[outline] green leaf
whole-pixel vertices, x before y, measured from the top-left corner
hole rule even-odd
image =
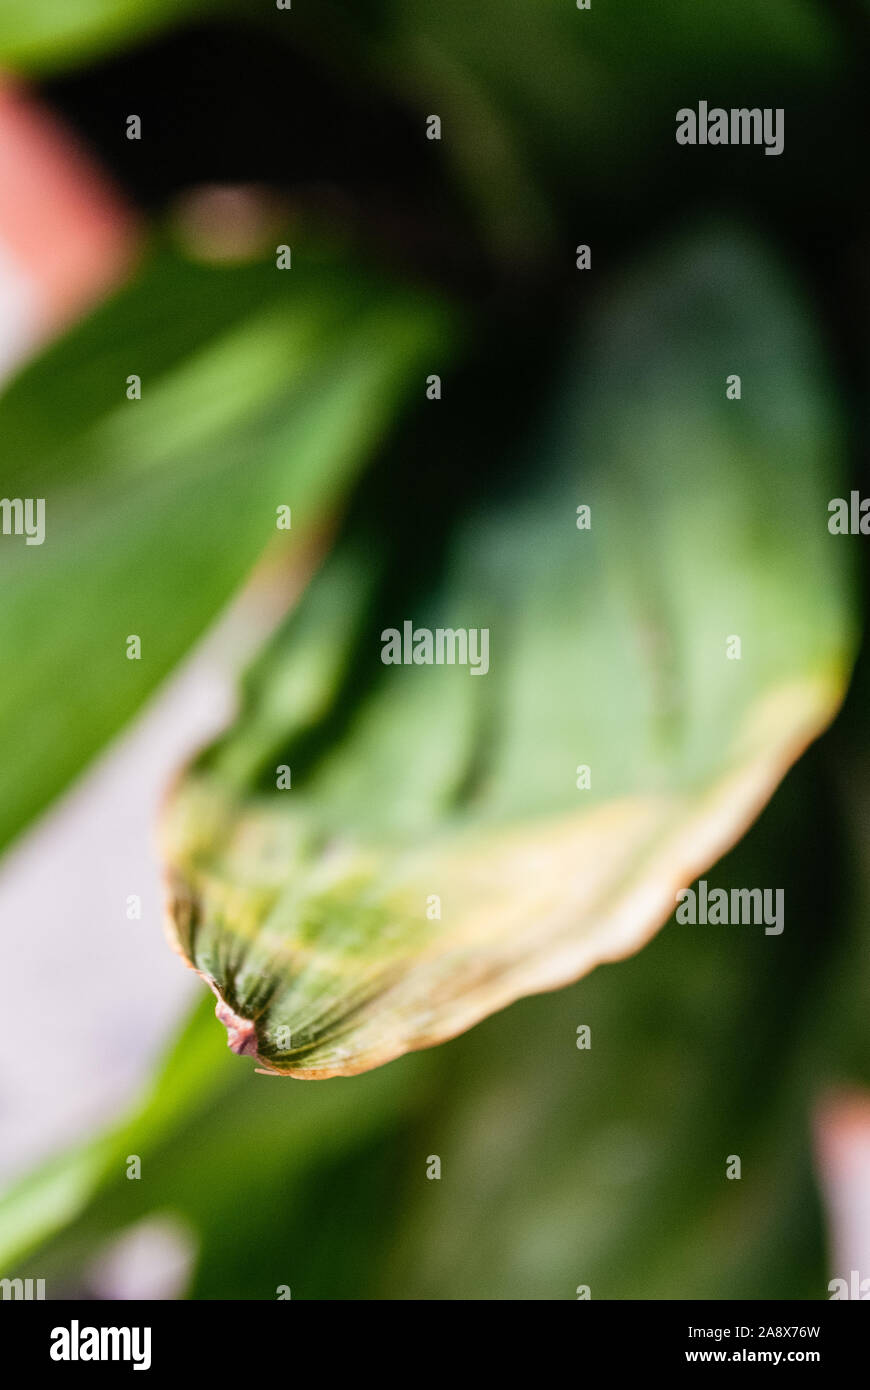
[[[841,443],[822,354],[789,282],[752,240],[726,231],[688,240],[626,282],[567,366],[563,386],[512,494],[463,519],[435,579],[422,583],[431,559],[368,603],[353,591],[355,567],[338,553],[249,685],[238,726],[184,779],[169,809],[164,835],[178,946],[216,992],[233,1048],[282,1073],[312,1078],[354,1074],[453,1036],[521,996],[562,986],[601,963],[635,952],[674,910],[675,895],[738,839],[794,760],[835,714],[848,676],[854,637],[844,552],[826,530]],[[491,668],[475,676],[468,665],[383,665],[380,633],[407,620],[419,628],[489,629]],[[406,512],[383,518],[371,554],[413,523]],[[726,400],[726,377],[736,369],[743,377],[743,399]],[[577,530],[575,511],[590,504],[592,529]],[[591,789],[575,785],[579,765],[591,767]],[[294,769],[289,791],[275,777],[281,765]]]
[[[758,929],[668,926],[645,951],[562,992],[523,1001],[444,1047],[349,1081],[293,1089],[239,1067],[222,1046],[207,1000],[175,1047],[149,1102],[98,1145],[103,1159],[87,1198],[68,1203],[66,1223],[50,1223],[51,1169],[0,1200],[0,1270],[48,1277],[49,1297],[63,1289],[87,1294],[87,1265],[104,1243],[158,1213],[184,1222],[197,1253],[189,1296],[196,1298],[274,1298],[277,1283],[291,1284],[294,1298],[566,1298],[587,1282],[594,1298],[824,1297],[826,1281],[821,1213],[808,1163],[808,1114],[826,1074],[819,1064],[820,1038],[806,1049],[820,985],[842,945],[825,882],[818,877],[819,818],[832,819],[818,759],[808,759],[792,774],[757,828],[711,876],[711,884],[785,883],[789,910],[787,931],[774,941]],[[725,1180],[726,1157],[743,1155],[742,1181]],[[126,1181],[126,1155],[141,1156],[143,1182]],[[442,1161],[441,1181],[426,1180],[432,1154]],[[591,1028],[591,1047],[577,1049],[577,1027]],[[829,1036],[838,1029],[837,1008],[826,1009]]]
[[[127,1154],[134,1151],[141,1156],[178,1130],[184,1122],[196,1121],[216,1093],[225,1099],[233,1079],[215,1042],[206,1011],[201,1006],[181,1031],[155,1081],[129,1121],[125,1121],[55,1157],[13,1185],[0,1198],[0,1265],[7,1269],[69,1225],[113,1179],[123,1173]]]
[[[473,6],[462,0],[407,0],[387,6],[378,0],[327,0],[314,11],[299,7],[292,30],[274,13],[257,13],[278,42],[307,43],[327,62],[353,52],[355,68],[374,73],[418,111],[422,131],[427,113],[438,113],[442,123],[441,157],[462,190],[492,248],[515,276],[519,265],[536,273],[543,250],[565,264],[566,248],[603,227],[618,234],[620,208],[639,207],[642,226],[649,206],[671,185],[682,193],[698,178],[698,160],[686,160],[674,140],[674,114],[702,93],[775,92],[774,105],[792,112],[819,101],[820,81],[832,101],[840,91],[848,61],[836,14],[806,0],[773,0],[762,8],[752,0],[738,0],[720,9],[715,27],[695,0],[623,0],[581,11],[572,0],[481,0]],[[805,156],[824,178],[824,161],[831,158],[830,142],[789,125]],[[741,180],[753,181],[753,159],[741,169]]]
[[[404,396],[423,387],[426,363],[445,363],[453,335],[447,311],[299,245],[291,273],[266,265],[230,269],[199,267],[162,252],[150,260],[131,286],[27,370],[0,399],[6,497],[45,498],[45,541],[39,546],[9,535],[0,544],[0,649],[5,657],[0,709],[6,744],[0,778],[0,846],[37,813],[129,718],[226,602],[261,553],[299,572],[309,566],[309,547],[395,419]],[[132,373],[142,378],[142,400],[126,399],[126,381]],[[277,507],[291,507],[292,529],[277,531]],[[128,660],[126,642],[131,634],[141,638],[141,660]]]
[[[227,8],[227,0],[43,0],[38,5],[26,0],[0,0],[0,63],[9,70],[30,72],[51,70],[90,59],[106,51],[147,36],[169,25]]]
[[[308,1171],[392,1124],[398,1104],[410,1116],[428,1096],[425,1068],[418,1068],[414,1097],[404,1094],[404,1080],[393,1073],[379,1074],[360,1087],[307,1088],[301,1104],[275,1106],[274,1081],[240,1073],[216,1032],[211,1009],[204,1000],[182,1031],[145,1096],[120,1123],[54,1159],[8,1188],[0,1199],[0,1267],[5,1273],[40,1250],[47,1270],[60,1269],[69,1283],[69,1252],[74,1249],[76,1262],[109,1234],[159,1210],[176,1211],[199,1236],[221,1227],[235,1231],[242,1190],[252,1231],[268,1209],[274,1225],[275,1195],[282,1185],[292,1193]],[[127,1180],[127,1161],[131,1153],[139,1157],[146,1180],[140,1183]],[[274,1296],[274,1286],[247,1295]]]

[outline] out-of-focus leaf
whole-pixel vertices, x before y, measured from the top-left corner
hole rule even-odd
[[[201,1236],[222,1225],[234,1234],[240,1190],[245,1192],[252,1233],[267,1210],[274,1222],[275,1204],[284,1196],[289,1203],[307,1171],[366,1141],[392,1123],[399,1105],[408,1119],[428,1097],[427,1067],[417,1067],[413,1096],[406,1093],[406,1078],[392,1072],[378,1074],[359,1087],[307,1088],[292,1106],[277,1096],[274,1081],[240,1073],[216,1032],[211,1008],[203,1001],[183,1030],[144,1101],[117,1126],[59,1156],[11,1186],[0,1198],[0,1267],[5,1273],[38,1250],[54,1250],[46,1269],[63,1268],[63,1250],[91,1251],[103,1236],[161,1209],[183,1214],[191,1228]],[[129,1154],[139,1156],[147,1182],[129,1183],[125,1173]],[[274,1297],[274,1286],[248,1289],[247,1297]],[[191,1163],[192,1147],[200,1157]]]
[[[35,4],[28,0],[0,0],[0,65],[8,70],[29,72],[49,70],[91,58],[105,51],[146,36],[168,25],[227,8],[227,0],[42,0]]]
[[[206,1026],[208,1013],[200,1006],[184,1027],[149,1093],[130,1122],[126,1121],[59,1155],[14,1184],[0,1198],[0,1265],[7,1268],[71,1223],[110,1179],[119,1175],[133,1139],[144,1147],[131,1149],[140,1155],[162,1142],[185,1122],[195,1121],[216,1092],[225,1096],[234,1081]]]
[[[283,1249],[295,1250],[294,1298],[575,1299],[578,1285],[590,1285],[592,1298],[818,1298],[826,1295],[823,1227],[807,1153],[808,1113],[822,1074],[817,1049],[806,1046],[817,987],[837,950],[833,935],[819,941],[818,915],[831,912],[830,896],[812,867],[834,838],[804,813],[809,803],[826,812],[816,761],[795,771],[757,827],[710,876],[711,886],[765,882],[787,884],[788,926],[782,937],[769,939],[760,928],[668,925],[646,950],[559,993],[523,1001],[431,1054],[437,1069],[431,1097],[418,1119],[353,1151],[337,1152],[327,1170],[313,1172],[278,1230],[258,1234],[258,1257],[268,1270]],[[205,1231],[193,1296],[241,1296],[250,1276],[228,1274],[250,1234],[239,1222],[234,1238],[225,1228]],[[383,1236],[376,1252],[371,1250],[371,1204],[376,1204]],[[742,1154],[742,1181],[726,1180],[726,1159]],[[425,1179],[429,1155],[441,1158],[440,1182]],[[578,1026],[590,1028],[588,1049],[577,1049]],[[402,1073],[418,1056],[386,1069]]]
[[[597,970],[577,986],[556,996],[525,1000],[446,1049],[456,1054],[442,1069],[442,1105],[426,1112],[425,1136],[442,1158],[441,1198],[408,1182],[402,1232],[387,1254],[383,1287],[411,1298],[575,1298],[578,1284],[590,1285],[592,1298],[826,1298],[823,1220],[810,1162],[808,1139],[812,1101],[826,1074],[811,1024],[819,985],[836,954],[834,933],[820,943],[818,922],[832,917],[831,893],[815,867],[837,836],[816,819],[830,811],[819,773],[821,760],[813,755],[794,770],[757,827],[708,876],[711,889],[739,884],[786,885],[786,931],[769,938],[759,925],[692,926],[671,920],[645,950],[632,959]],[[741,1155],[741,1181],[726,1179],[728,1156]],[[576,1046],[579,1025],[590,1028],[588,1050]]]
[[[349,51],[422,113],[438,113],[443,124],[439,152],[475,208],[494,248],[514,267],[543,245],[562,257],[564,227],[555,233],[559,205],[583,241],[602,216],[601,199],[619,203],[659,182],[672,159],[695,154],[675,147],[675,111],[703,96],[733,104],[786,106],[790,142],[808,93],[841,81],[844,46],[835,15],[805,0],[775,0],[763,7],[746,0],[721,8],[714,26],[704,6],[692,0],[626,0],[579,11],[573,0],[488,0],[444,0],[436,6],[425,0],[329,0],[315,11],[300,10],[292,31],[273,13],[256,15],[277,38],[318,47],[325,62]],[[801,139],[804,160],[812,130],[803,129]],[[728,153],[718,149],[719,171]]]
[[[274,1298],[277,1284],[290,1284],[294,1298],[574,1299],[578,1284],[590,1284],[593,1298],[818,1298],[826,1295],[821,1213],[807,1161],[807,1121],[812,1097],[824,1080],[824,1038],[807,1043],[819,987],[839,953],[827,880],[816,872],[837,841],[818,758],[809,758],[792,774],[755,831],[710,875],[711,886],[768,882],[787,885],[788,917],[784,935],[770,939],[759,927],[668,925],[646,950],[559,993],[522,1001],[447,1045],[353,1080],[293,1089],[239,1067],[223,1047],[207,1002],[177,1045],[149,1104],[107,1139],[90,1198],[69,1205],[64,1226],[46,1221],[50,1171],[0,1203],[0,1271],[46,1276],[49,1296],[87,1292],[87,1262],[103,1243],[156,1213],[181,1218],[198,1252],[189,1295],[200,1298]],[[143,1182],[125,1180],[128,1153],[143,1158]],[[742,1155],[742,1181],[725,1179],[727,1156]],[[442,1162],[440,1182],[425,1177],[433,1154]],[[591,1047],[577,1049],[577,1026],[589,1026]],[[29,1213],[31,1241],[20,1240],[21,1224]],[[828,1033],[837,1030],[836,1010],[827,1010]]]
[[[612,299],[583,356],[572,355],[562,389],[513,496],[464,521],[434,587],[388,591],[358,613],[340,555],[309,592],[314,621],[303,605],[249,687],[240,724],[184,780],[171,805],[164,838],[174,886],[173,914],[179,947],[216,991],[233,1046],[278,1071],[305,1078],[353,1074],[453,1036],[523,995],[557,987],[641,946],[673,910],[675,895],[740,836],[789,766],[837,710],[850,664],[853,635],[844,556],[826,529],[840,443],[823,358],[790,285],[750,239],[705,233],[638,274]],[[408,619],[418,628],[490,629],[490,670],[473,676],[468,665],[382,665],[381,632]],[[312,659],[311,632],[324,650],[352,652],[352,661]],[[742,374],[743,400],[726,400],[726,376]],[[591,531],[574,526],[580,504],[592,506]],[[407,514],[390,518],[383,538],[415,522]],[[278,789],[276,769],[295,768],[291,789]],[[577,790],[576,768],[591,767],[591,789]],[[727,657],[734,636],[743,644],[740,660]],[[441,918],[427,912],[435,894]]]
[[[276,559],[298,560],[392,423],[404,396],[424,383],[424,365],[448,360],[448,315],[415,292],[400,291],[299,246],[291,272],[269,267],[207,268],[159,255],[130,287],[17,379],[0,401],[4,497],[45,498],[45,540],[34,546],[11,534],[0,542],[0,647],[4,669],[0,705],[5,748],[0,777],[0,846],[36,814],[127,719],[197,637],[271,541]],[[142,400],[126,400],[127,377],[141,376]],[[291,507],[292,530],[277,531],[277,507]],[[126,638],[141,637],[141,660],[127,660]]]

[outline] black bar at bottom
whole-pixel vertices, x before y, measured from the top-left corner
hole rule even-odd
[[[395,1372],[416,1378],[421,1368],[400,1353],[407,1336],[419,1327],[428,1379],[441,1358],[448,1374],[464,1359],[450,1334],[454,1315],[460,1330],[468,1314],[454,1305],[400,1304],[403,1336],[395,1340],[396,1324],[381,1325],[378,1303],[367,1304],[355,1329],[353,1304],[287,1302],[0,1302],[0,1331],[4,1365],[20,1372],[41,1371],[57,1377],[134,1374],[199,1371],[226,1384],[228,1376],[275,1374],[283,1364],[289,1376],[298,1377],[312,1355],[335,1375],[344,1354],[355,1369],[390,1346]],[[537,1304],[511,1305],[508,1323],[502,1325],[498,1304],[474,1303],[474,1322],[469,1328],[487,1361],[500,1343],[509,1354],[542,1327],[541,1317],[548,1328],[541,1371],[551,1362],[553,1333],[570,1339],[578,1370],[595,1367],[601,1372],[695,1370],[716,1366],[780,1369],[798,1365],[834,1373],[864,1363],[870,1322],[864,1302],[588,1302],[565,1305],[557,1318]]]

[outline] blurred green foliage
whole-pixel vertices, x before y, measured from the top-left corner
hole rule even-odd
[[[389,566],[387,557],[418,520],[424,494],[381,501],[366,549],[387,572],[367,604],[356,575],[369,569],[355,516],[347,527],[352,553],[327,564],[260,663],[238,722],[174,793],[166,842],[180,946],[239,1017],[256,1020],[259,1057],[285,1070],[358,1070],[424,1042],[438,1041],[528,991],[571,978],[612,952],[620,933],[617,905],[644,886],[648,915],[637,920],[637,939],[658,925],[659,894],[729,841],[801,747],[835,712],[851,662],[853,634],[845,553],[826,532],[827,500],[842,484],[840,431],[821,352],[793,289],[753,242],[732,229],[706,229],[665,250],[612,291],[606,311],[587,325],[588,343],[570,350],[506,493],[456,515],[437,565],[427,551]],[[414,624],[490,630],[492,669],[475,680],[464,666],[383,666],[379,635],[411,615]],[[747,391],[738,408],[724,396],[728,366],[740,361]],[[309,682],[312,633],[339,658]],[[606,834],[622,846],[603,863],[601,809],[610,811]],[[592,530],[576,530],[577,499],[591,505]],[[575,765],[592,766],[592,788],[577,795]],[[427,894],[438,891],[444,920],[426,921]],[[292,794],[276,787],[275,766],[293,768]],[[726,661],[726,640],[739,633],[743,659]],[[712,804],[718,805],[719,839],[708,840]],[[746,802],[737,788],[748,774],[754,789]]]
[[[134,42],[169,24],[181,22],[224,7],[223,0],[42,0],[37,6],[29,0],[0,0],[0,63],[9,70],[32,72],[80,62],[122,44]]]
[[[788,880],[796,907],[776,951],[758,930],[669,927],[635,959],[604,967],[572,989],[524,1001],[454,1042],[357,1078],[306,1085],[255,1075],[227,1053],[207,1000],[176,1047],[150,1103],[111,1140],[73,1156],[66,1179],[48,1173],[0,1208],[0,1258],[7,1267],[11,1250],[33,1266],[33,1237],[51,1232],[47,1214],[70,1221],[61,1235],[39,1249],[39,1267],[57,1288],[78,1278],[102,1241],[155,1212],[183,1217],[199,1242],[193,1297],[272,1298],[281,1282],[291,1285],[294,1298],[573,1298],[580,1282],[599,1297],[825,1297],[824,1240],[808,1150],[809,1104],[830,1073],[834,1013],[817,1032],[815,1004],[837,958],[836,936],[816,932],[816,914],[837,909],[829,888],[811,873],[818,839],[800,812],[808,799],[829,813],[820,758],[794,773],[758,828],[710,877],[711,885]],[[129,1152],[142,1156],[143,1181],[127,1182],[123,1166]],[[742,1154],[743,1180],[725,1182],[726,1157]],[[426,1180],[426,1160],[434,1152],[443,1160],[441,1181]],[[583,1022],[593,1029],[590,1051],[576,1049],[576,1028]],[[26,1194],[31,1223],[21,1218]]]
[[[379,593],[398,602],[446,593],[457,552],[468,546],[467,585],[503,585],[519,613],[517,707],[534,713],[500,775],[501,809],[541,810],[576,688],[611,751],[612,784],[628,790],[639,759],[650,775],[700,777],[738,704],[787,668],[842,663],[854,637],[854,542],[826,535],[826,496],[848,491],[840,413],[866,360],[864,312],[835,278],[844,266],[865,266],[869,235],[855,172],[861,142],[855,93],[867,36],[861,8],[792,0],[574,6],[572,1],[350,0],[277,10],[232,0],[0,0],[0,67],[37,76],[112,57],[173,26],[212,21],[282,47],[289,75],[302,54],[375,102],[389,94],[416,116],[438,110],[450,135],[439,148],[462,241],[482,236],[493,264],[464,304],[490,360],[452,369],[461,332],[443,293],[408,289],[398,268],[376,274],[347,264],[365,258],[294,243],[294,270],[202,267],[156,244],[130,287],[25,371],[0,400],[5,493],[48,496],[53,547],[0,553],[0,650],[16,652],[1,685],[0,843],[17,834],[128,719],[232,594],[272,535],[275,504],[293,503],[290,555],[348,507],[340,544],[295,617],[247,678],[248,716],[208,758],[238,788],[304,735],[312,783],[329,759],[313,734],[339,701],[334,746],[343,752],[326,810],[400,825],[409,807],[396,796],[409,730],[359,677],[357,636]],[[865,657],[844,717],[792,774],[752,832],[707,878],[714,884],[784,884],[789,924],[773,941],[756,928],[666,927],[644,951],[555,994],[524,1000],[458,1039],[361,1077],[309,1084],[258,1076],[232,1056],[204,998],[143,1100],[116,1126],[51,1161],[0,1198],[0,1271],[40,1271],[55,1289],[88,1294],[90,1258],[146,1215],[176,1214],[197,1240],[191,1297],[270,1298],[286,1282],[296,1298],[571,1298],[586,1283],[595,1297],[825,1298],[828,1270],[809,1134],[813,1105],[831,1084],[870,1079],[866,1022],[870,824]],[[588,581],[614,620],[601,626],[604,677],[589,683],[546,579],[561,547],[529,520],[551,466],[569,525],[581,483],[619,500],[634,543],[596,552]],[[678,158],[673,111],[700,98],[787,107],[787,155],[748,162],[722,150],[717,165]],[[688,205],[764,212],[771,250],[732,230],[652,257],[624,297],[625,260]],[[712,679],[702,634],[714,608],[723,631],[755,631],[758,650],[727,686]],[[680,638],[653,680],[630,637],[650,616]],[[433,819],[470,787],[438,746],[428,764]],[[408,407],[433,359],[450,385],[437,423]],[[779,268],[783,256],[830,275],[807,303]],[[471,730],[506,728],[502,707],[473,715],[453,750],[462,771]],[[401,538],[395,520],[425,465],[415,533]],[[748,363],[738,415],[719,389],[736,356]],[[573,243],[612,230],[594,249],[594,275],[574,277]],[[534,685],[544,651],[565,652],[543,689]],[[149,661],[123,661],[127,633],[141,633]],[[143,401],[123,402],[128,373],[142,373]],[[830,229],[849,238],[848,254],[826,259]],[[143,1157],[143,1182],[125,1180],[127,1154]],[[725,1181],[726,1157],[743,1156],[742,1181]],[[815,216],[824,235],[807,251],[800,238]],[[444,704],[441,733],[456,734],[455,706]],[[442,1181],[425,1179],[430,1154],[442,1157]],[[592,1027],[591,1051],[574,1046],[579,1024]],[[837,343],[835,382],[822,340]]]
[[[199,265],[168,251],[152,252],[130,285],[21,374],[0,400],[0,430],[5,446],[4,485],[9,496],[46,496],[52,544],[39,548],[4,546],[0,555],[0,648],[21,653],[8,667],[0,692],[0,720],[8,733],[0,777],[0,845],[17,832],[124,723],[203,631],[272,538],[276,558],[305,560],[305,548],[329,519],[434,354],[446,358],[455,335],[448,308],[339,265],[325,253],[297,247],[295,273],[281,274],[267,264],[228,268]],[[132,403],[124,397],[130,372],[142,378],[142,399]],[[277,507],[292,504],[292,530],[276,531]],[[141,637],[143,660],[125,660],[129,634]]]

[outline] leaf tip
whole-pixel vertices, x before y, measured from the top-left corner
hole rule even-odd
[[[235,1054],[256,1057],[258,1053],[258,1043],[255,1023],[238,1015],[221,997],[214,985],[211,984],[217,998],[215,1014],[219,1021],[226,1027],[229,1047]]]

